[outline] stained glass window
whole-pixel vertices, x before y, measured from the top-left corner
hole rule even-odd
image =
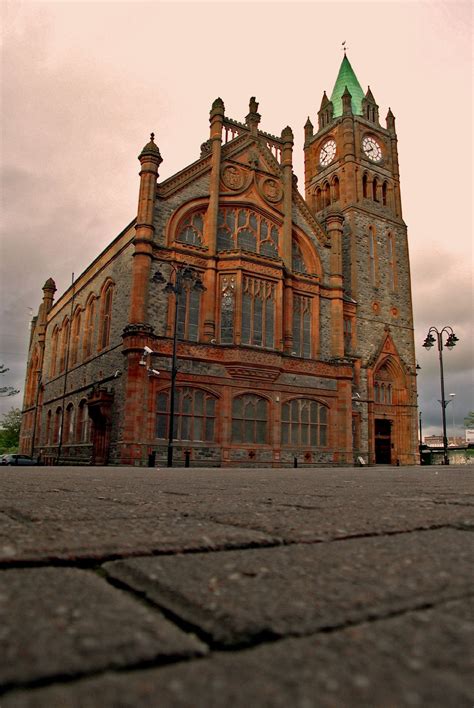
[[[267,444],[267,436],[268,403],[265,399],[253,394],[245,394],[234,398],[232,408],[232,441],[239,443],[250,443]]]
[[[328,443],[328,411],[327,407],[315,401],[307,399],[294,399],[282,405],[281,441],[283,445],[305,446],[312,447],[326,447]]]
[[[225,276],[221,282],[221,309],[220,332],[220,341],[224,344],[231,344],[234,340],[234,328],[235,306],[235,278],[232,276]]]

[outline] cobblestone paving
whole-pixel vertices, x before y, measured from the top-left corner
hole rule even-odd
[[[0,529],[0,708],[33,707],[57,708],[258,706],[279,707],[472,707],[474,703],[474,565],[474,469],[453,466],[448,468],[247,469],[19,468],[1,468]]]

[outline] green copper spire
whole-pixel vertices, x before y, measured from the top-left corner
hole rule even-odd
[[[353,114],[362,115],[362,100],[364,97],[364,93],[346,55],[344,55],[330,100],[332,101],[334,108],[334,118],[342,116],[342,102],[341,98],[346,86],[352,97],[351,101]]]

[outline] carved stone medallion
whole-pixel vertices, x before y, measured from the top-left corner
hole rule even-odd
[[[272,178],[265,178],[262,183],[262,192],[264,197],[268,202],[275,203],[281,201],[283,195],[283,191],[281,186],[277,180]]]
[[[226,187],[232,190],[239,190],[243,187],[244,183],[244,176],[243,171],[234,165],[225,165],[222,171],[222,181]]]

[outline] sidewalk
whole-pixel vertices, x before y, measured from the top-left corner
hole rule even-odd
[[[270,708],[447,706],[472,708],[474,703],[473,658],[474,616],[473,610],[474,470],[464,466],[422,468],[292,469],[277,470],[86,468],[1,468],[0,527],[0,707],[95,708],[153,706]]]

